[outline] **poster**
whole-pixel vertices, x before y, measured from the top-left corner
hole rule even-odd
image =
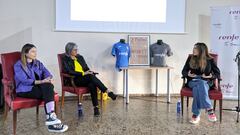
[[[236,56],[240,50],[240,8],[239,6],[237,7],[213,7],[211,10],[211,46],[210,51],[214,53],[218,54],[218,67],[220,68],[222,80],[220,84],[224,99],[237,99],[238,91],[238,66],[236,61],[235,60]]]
[[[150,36],[148,35],[129,35],[128,38],[129,43],[131,50],[131,55],[129,63],[129,65],[144,65],[148,66],[150,63],[149,44],[150,46]]]

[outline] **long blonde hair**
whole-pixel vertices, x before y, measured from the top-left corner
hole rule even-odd
[[[200,68],[202,72],[203,71],[204,71],[206,67],[207,63],[207,60],[212,58],[209,53],[208,48],[205,43],[198,43],[200,42],[197,43],[194,45],[197,50],[198,50],[199,53],[200,54],[196,56],[192,55],[190,61],[190,66],[192,69],[196,69]]]
[[[37,48],[32,44],[26,43],[28,44],[26,44],[22,47],[21,54],[21,62],[24,68],[26,69],[27,63],[27,59],[26,54],[30,52],[28,51],[32,48]]]

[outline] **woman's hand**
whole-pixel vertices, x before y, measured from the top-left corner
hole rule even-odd
[[[35,80],[34,83],[35,85],[42,84],[42,80]]]
[[[94,74],[94,71],[89,70],[90,73],[93,74]]]
[[[212,78],[212,74],[211,73],[207,76],[204,74],[202,74],[202,78],[208,79]]]
[[[43,79],[45,80],[41,80],[43,84],[44,83],[49,83],[53,84],[54,82],[54,80],[52,78],[48,77],[48,78]]]
[[[52,79],[49,80],[52,85],[54,83],[54,79],[50,78]]]
[[[50,83],[50,79],[49,79],[45,78],[47,79],[42,80],[42,83]]]
[[[192,74],[190,70],[188,73],[188,76],[192,78],[196,77],[196,74]]]
[[[87,70],[89,71],[84,72],[85,75],[92,74],[93,74],[93,71]]]
[[[48,76],[50,77],[48,77],[43,80],[47,79],[46,80],[52,79],[52,77]]]

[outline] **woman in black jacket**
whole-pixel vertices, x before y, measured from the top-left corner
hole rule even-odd
[[[220,71],[213,59],[210,55],[209,55],[207,46],[203,43],[196,43],[194,46],[193,51],[193,55],[189,56],[186,62],[182,71],[182,75],[187,78],[187,86],[191,88],[193,92],[193,96],[192,111],[193,113],[192,118],[190,122],[194,124],[197,124],[200,120],[200,110],[205,108],[208,113],[208,117],[209,121],[215,122],[217,120],[212,108],[211,102],[209,98],[208,92],[211,86],[212,88],[213,86],[213,80],[217,78],[220,79]]]
[[[65,73],[72,75],[76,78],[74,78],[74,83],[78,86],[84,86],[88,87],[91,95],[92,101],[92,103],[94,107],[94,114],[95,116],[99,116],[100,114],[98,106],[97,92],[97,88],[98,88],[103,92],[108,92],[108,96],[113,100],[115,100],[117,96],[112,92],[109,92],[107,87],[96,77],[94,72],[90,70],[83,57],[83,56],[80,55],[79,56],[77,47],[78,48],[76,44],[72,42],[69,42],[65,47],[65,55],[62,60],[63,62],[63,69]]]

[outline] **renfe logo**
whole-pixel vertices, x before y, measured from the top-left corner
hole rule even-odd
[[[240,10],[237,10],[233,11],[229,11],[229,14],[234,15],[240,14]]]
[[[233,90],[234,85],[232,84],[226,83],[228,84],[221,84],[221,86],[223,93],[227,93],[230,94],[234,91]]]
[[[235,34],[231,35],[227,35],[219,36],[219,40],[228,40],[232,41],[236,40],[240,40],[240,36],[236,36]]]

